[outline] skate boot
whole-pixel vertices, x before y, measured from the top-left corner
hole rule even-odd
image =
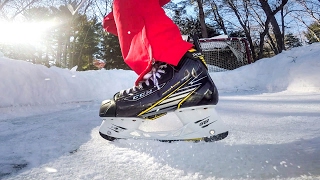
[[[202,54],[195,49],[190,49],[180,61],[178,65],[174,66],[160,62],[153,62],[152,70],[143,77],[143,81],[139,83],[139,85],[129,89],[121,91],[115,94],[113,99],[103,101],[101,106],[99,115],[103,121],[99,131],[102,137],[108,140],[112,140],[116,138],[131,138],[154,139],[165,141],[188,140],[198,140],[213,141],[225,138],[228,134],[214,108],[218,101],[218,91],[208,72],[206,64]],[[161,118],[168,118],[175,114],[180,119],[182,126],[174,130],[157,132],[149,132],[139,129],[139,126],[145,122],[154,120],[161,121]]]

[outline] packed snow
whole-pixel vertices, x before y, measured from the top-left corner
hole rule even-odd
[[[101,100],[112,98],[117,91],[131,87],[137,76],[134,72],[123,70],[101,70],[81,72],[75,71],[76,67],[71,70],[54,67],[48,68],[44,66],[7,58],[0,52],[0,73],[1,77],[0,92],[0,179],[85,179],[106,179],[111,180],[120,179],[144,180],[162,179],[166,180],[227,179],[320,179],[320,48],[320,42],[283,52],[272,58],[267,58],[232,71],[210,73],[219,90],[220,100],[216,108],[222,119],[229,129],[229,136],[223,140],[211,143],[199,142],[200,143],[185,142],[166,143],[148,140],[121,140],[110,143],[99,136],[98,131],[101,121],[98,115]]]

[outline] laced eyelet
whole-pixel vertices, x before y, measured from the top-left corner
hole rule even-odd
[[[138,85],[128,89],[120,91],[120,95],[124,95],[124,93],[128,94],[129,96],[130,90],[133,93],[137,92],[137,88],[139,90],[143,90],[143,88],[142,84],[144,83],[147,85],[145,86],[150,86],[150,80],[153,81],[154,86],[160,89],[158,79],[159,79],[163,76],[160,74],[165,74],[165,70],[162,69],[167,67],[167,64],[160,65],[154,64],[154,65],[151,70],[151,71],[144,75],[143,80]]]

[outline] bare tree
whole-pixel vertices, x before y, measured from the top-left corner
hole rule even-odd
[[[13,20],[19,15],[29,8],[33,7],[34,5],[40,1],[41,0],[4,0],[2,3],[0,0],[0,7],[1,15],[4,19]]]
[[[320,1],[308,0],[296,0],[296,2],[301,6],[297,6],[297,8],[293,10],[295,12],[290,14],[292,17],[300,23],[304,25],[304,27],[308,29],[308,30],[313,36],[316,40],[320,42],[320,36],[310,28],[310,24],[315,23],[319,24],[320,26]]]
[[[198,14],[199,20],[201,27],[202,36],[203,38],[207,38],[208,36],[207,29],[205,21],[205,16],[203,6],[204,3],[203,0],[196,0],[198,8]],[[190,1],[193,2],[193,0]]]
[[[3,7],[11,0],[4,0],[2,3],[0,0],[0,12],[3,8]]]
[[[304,14],[306,14],[316,22],[319,24],[320,24],[320,1],[301,0],[297,0],[297,1],[303,8],[305,12]]]
[[[280,27],[276,19],[275,14],[276,14],[283,9],[284,5],[289,1],[287,0],[281,0],[280,4],[273,9],[275,10],[272,10],[268,1],[264,0],[259,0],[260,3],[262,8],[264,11],[267,19],[265,23],[265,31],[261,34],[260,41],[261,42],[262,42],[267,32],[264,32],[270,28],[268,28],[269,22],[272,26],[272,29],[277,43],[276,46],[275,50],[274,48],[275,54],[281,53],[284,48],[284,41],[282,33],[280,29]],[[260,49],[262,44],[260,42]]]
[[[250,14],[249,12],[250,2],[246,0],[242,0],[240,4],[236,3],[239,1],[230,0],[227,0],[227,5],[230,7],[237,19],[244,32],[249,44],[251,51],[252,57],[255,61],[257,59],[256,57],[255,48],[251,34],[251,30],[252,28],[250,22]]]
[[[216,0],[211,0],[213,1],[209,1],[209,5],[210,4],[214,19],[217,23],[220,28],[224,33],[226,35],[228,34],[227,29],[224,22],[222,15],[221,16],[219,8],[216,2],[214,1]]]
[[[112,6],[113,0],[89,0],[84,4],[82,9],[83,13],[87,14],[87,16],[92,17],[98,17],[98,18],[102,23],[104,16],[112,11]]]

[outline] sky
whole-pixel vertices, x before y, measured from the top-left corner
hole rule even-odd
[[[8,59],[0,52],[0,167],[0,179],[122,179],[176,179],[180,180],[247,179],[320,179],[320,63],[319,59],[320,43],[314,44],[288,50],[274,57],[262,59],[257,62],[231,71],[210,73],[219,91],[219,102],[216,107],[217,112],[229,130],[229,136],[221,141],[209,143],[201,142],[197,143],[185,142],[166,143],[149,140],[121,140],[110,142],[100,137],[98,132],[101,121],[98,114],[101,101],[112,98],[114,93],[132,86],[137,76],[134,72],[126,70],[100,70],[79,72],[76,66],[70,70],[54,67],[48,68],[42,65],[35,65],[25,61]],[[166,122],[170,127],[170,116]]]

